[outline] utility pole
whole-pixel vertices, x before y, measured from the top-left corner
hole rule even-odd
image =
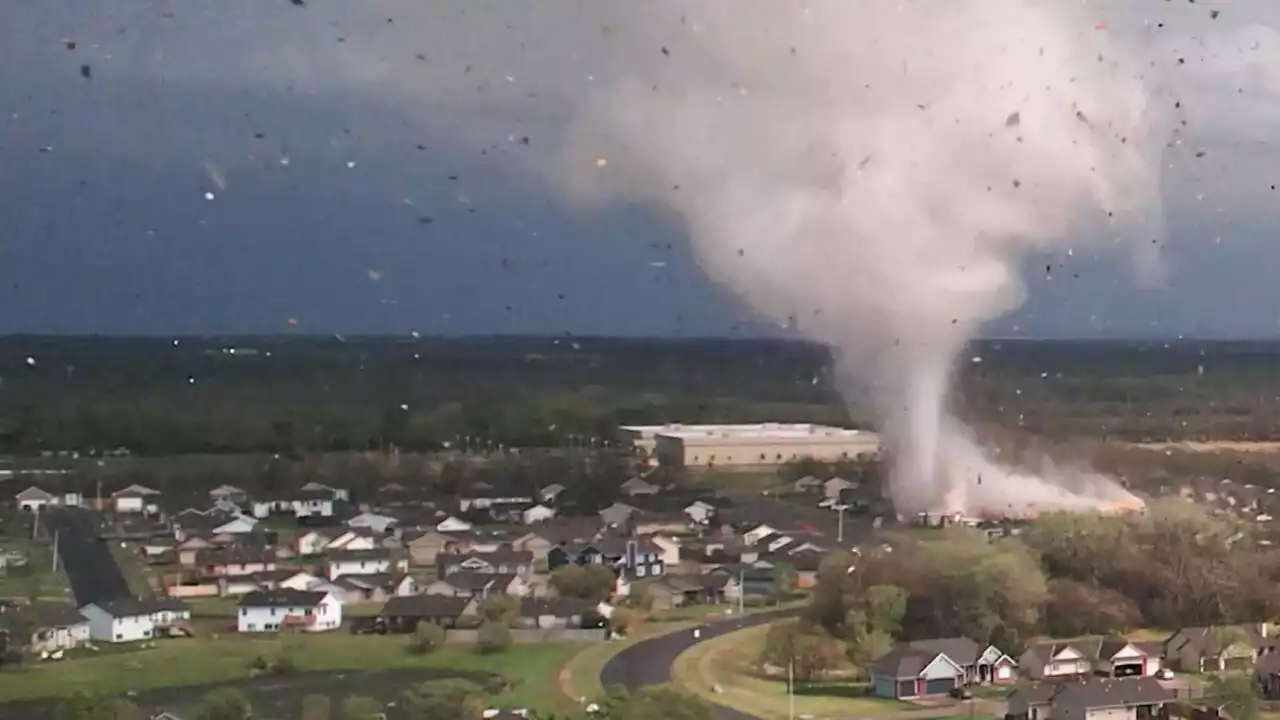
[[[37,538],[39,526],[40,514],[40,509],[41,505],[38,503],[33,503],[32,505],[34,513],[33,516],[33,523],[31,540],[35,540]]]
[[[59,556],[58,558],[58,549],[60,530],[55,530],[55,533],[53,541],[52,560],[52,573],[57,574]]]
[[[739,576],[739,593],[738,591],[739,616],[743,615],[745,611],[744,606],[745,608],[745,570],[740,567]]]
[[[850,506],[844,504],[838,504],[834,506],[838,513],[838,532],[837,543],[843,543],[844,517],[845,510]]]
[[[794,657],[790,659],[788,667],[788,692],[789,720],[794,720],[795,716],[794,676]]]

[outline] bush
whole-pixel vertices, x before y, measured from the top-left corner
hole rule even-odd
[[[512,635],[510,630],[506,625],[499,622],[486,621],[480,625],[476,643],[476,651],[482,654],[494,654],[502,652],[512,644]]]
[[[258,671],[265,671],[270,668],[270,664],[263,655],[258,655],[250,662],[249,667],[251,670]]]
[[[409,641],[409,651],[414,654],[428,654],[439,648],[445,641],[446,634],[444,628],[434,623],[424,622],[417,625]]]
[[[276,675],[290,675],[295,674],[298,670],[296,662],[290,657],[286,656],[282,656],[275,661],[269,670]]]

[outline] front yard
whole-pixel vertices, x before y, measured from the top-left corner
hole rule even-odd
[[[547,709],[563,708],[567,702],[556,689],[559,669],[586,646],[581,644],[555,643],[513,646],[502,654],[479,656],[468,646],[447,646],[431,654],[417,655],[407,652],[408,637],[331,633],[310,635],[263,636],[227,635],[157,641],[150,650],[138,646],[131,652],[104,652],[99,656],[43,663],[33,662],[20,669],[0,671],[0,697],[7,701],[65,696],[74,691],[118,693],[242,680],[250,677],[250,664],[259,656],[271,663],[284,656],[293,661],[299,672],[332,670],[399,671],[418,669],[470,670],[496,673],[518,683],[505,700]]]

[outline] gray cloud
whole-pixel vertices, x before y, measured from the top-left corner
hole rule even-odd
[[[306,7],[254,0],[204,3],[53,0],[0,6],[0,27],[13,28],[0,46],[0,154],[0,186],[6,211],[0,242],[0,329],[30,329],[33,317],[52,327],[123,330],[274,325],[293,304],[317,306],[317,326],[530,329],[639,327],[646,331],[727,329],[741,314],[698,280],[676,229],[634,208],[605,222],[564,208],[544,175],[555,166],[576,101],[631,77],[661,85],[706,58],[693,31],[709,2],[443,2],[309,0]],[[1047,333],[1160,326],[1202,332],[1223,324],[1248,332],[1273,332],[1277,291],[1237,282],[1276,257],[1268,231],[1274,199],[1270,129],[1280,116],[1276,101],[1280,7],[1263,0],[1216,4],[1113,0],[1088,3],[1097,23],[1147,54],[1158,103],[1180,103],[1182,144],[1168,150],[1163,183],[1171,230],[1164,249],[1173,272],[1165,289],[1138,292],[1115,262],[1057,258],[1065,267],[1049,285],[1032,273],[1033,303],[1003,324]],[[422,249],[415,210],[402,201],[458,204],[452,173],[460,174],[481,218],[440,216],[433,227],[456,243]],[[397,310],[371,300],[364,264],[400,264],[381,283],[405,283]],[[513,284],[482,268],[515,254],[542,269]],[[72,282],[51,298],[32,291],[30,279],[45,271]],[[202,251],[146,238],[150,226],[207,243]],[[200,198],[211,182],[205,163],[220,169],[229,186],[213,204]],[[565,316],[557,288],[595,301]],[[653,269],[653,242],[680,247]],[[215,290],[228,278],[246,300],[233,302]],[[129,278],[127,258],[146,264],[150,274]],[[277,164],[282,150],[298,159],[286,169]],[[503,309],[510,304],[526,312],[516,321]],[[118,287],[141,285],[140,297]]]

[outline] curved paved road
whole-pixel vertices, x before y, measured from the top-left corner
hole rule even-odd
[[[617,653],[604,667],[601,674],[601,682],[604,687],[622,686],[632,693],[644,686],[671,682],[671,667],[679,655],[695,644],[692,628],[642,641]],[[717,637],[740,629],[760,625],[798,612],[796,607],[753,614],[745,617],[713,622],[700,626],[701,640]],[[721,705],[713,705],[713,717],[717,720],[757,720],[751,716]]]

